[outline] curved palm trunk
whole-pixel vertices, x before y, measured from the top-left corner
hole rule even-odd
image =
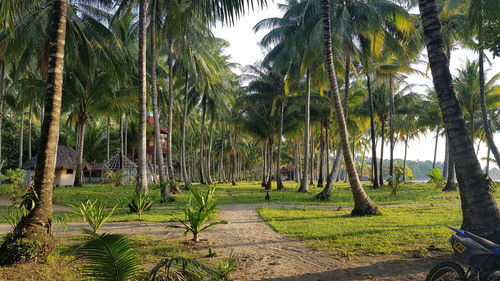
[[[324,50],[326,66],[330,87],[330,91],[334,104],[339,127],[341,144],[343,152],[344,160],[349,179],[354,201],[354,207],[352,211],[352,215],[368,215],[378,213],[378,209],[368,196],[361,185],[349,147],[349,140],[346,122],[343,111],[340,97],[338,92],[338,88],[333,61],[331,41],[330,5],[330,0],[321,0],[323,31]]]
[[[147,27],[146,16],[147,11],[146,10],[147,0],[140,0],[139,5],[139,74],[140,82],[139,105],[139,135],[138,158],[138,179],[136,189],[136,193],[145,192],[146,194],[148,190],[147,167],[146,142],[146,118],[147,88],[146,51],[147,46],[146,41],[146,31]]]
[[[368,94],[369,102],[370,126],[370,134],[372,149],[372,155],[371,159],[372,165],[372,176],[373,188],[375,189],[379,188],[378,174],[377,163],[377,157],[376,148],[377,150],[376,141],[375,127],[374,118],[374,114],[373,101],[371,87],[370,75],[368,74],[366,75],[367,81]]]
[[[43,261],[54,250],[54,242],[51,234],[52,218],[52,194],[54,181],[61,107],[63,80],[64,59],[65,55],[64,50],[66,34],[67,0],[55,0],[50,2],[51,9],[49,17],[48,36],[50,42],[47,83],[47,91],[44,117],[41,130],[40,143],[40,149],[37,159],[34,186],[34,194],[31,195],[34,201],[34,208],[21,218],[11,235],[7,236],[0,248],[0,265],[8,265],[16,262],[31,261]],[[30,254],[26,255],[26,248],[30,247]]]
[[[83,158],[84,149],[85,129],[85,124],[86,122],[84,117],[80,117],[78,121],[77,122],[77,151],[78,155],[77,168],[76,170],[74,186],[79,187],[83,186],[83,165],[84,167]]]
[[[485,82],[484,73],[484,54],[482,48],[479,52],[479,71],[480,89],[481,111],[484,132],[486,137],[488,147],[495,159],[496,163],[500,164],[500,154],[498,149],[495,143],[490,125],[488,121],[488,116],[485,99],[484,86]]]
[[[21,122],[19,134],[19,144],[18,159],[19,165],[18,163],[18,168],[22,168],[21,167],[23,163],[24,142],[24,123],[25,117],[24,110],[22,110],[21,113]]]
[[[280,172],[281,164],[281,149],[282,143],[283,129],[284,111],[285,103],[283,100],[281,103],[280,124],[279,134],[278,141],[278,146],[276,164],[276,175],[277,189],[279,190],[284,189],[284,185],[283,185]]]
[[[160,189],[163,198],[162,201],[170,201],[171,199],[170,189],[167,185],[167,178],[165,172],[165,168],[163,154],[163,148],[161,140],[160,122],[158,102],[157,73],[157,64],[156,31],[157,0],[153,0],[151,3],[151,34],[150,38],[151,54],[151,89],[153,110],[154,126],[154,131],[156,162],[159,171]]]
[[[491,187],[491,183],[483,173],[473,147],[473,141],[467,131],[461,109],[453,87],[452,78],[449,69],[449,63],[444,51],[442,36],[440,30],[440,25],[434,0],[419,0],[419,6],[427,49],[434,85],[437,92],[445,126],[446,127],[460,191],[463,219],[462,228],[473,232],[484,237],[492,239],[496,243],[500,242],[500,214],[493,196],[489,191]]]
[[[188,73],[186,70],[185,75],[185,91],[183,108],[183,112],[181,130],[181,135],[182,133],[181,140],[181,158],[182,170],[185,188],[186,188],[191,185],[190,177],[189,176],[187,171],[186,150],[186,127],[188,111]]]
[[[381,151],[380,162],[379,181],[379,185],[382,186],[384,185],[383,172],[383,160],[384,152],[385,134],[385,117],[384,115],[381,119]]]
[[[310,99],[311,91],[310,87],[311,87],[310,75],[309,70],[307,70],[306,79],[306,88],[307,86],[306,95],[306,105],[305,116],[304,139],[304,159],[302,175],[301,182],[298,192],[308,192],[308,174],[309,166],[308,168],[309,162],[309,138],[310,116]]]

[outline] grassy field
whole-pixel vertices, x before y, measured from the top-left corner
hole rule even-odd
[[[388,187],[377,189],[370,189],[365,182],[366,190],[370,197],[379,205],[396,204],[431,203],[459,202],[459,192],[441,192],[431,184],[423,183],[404,183],[396,195],[392,195]],[[96,199],[110,207],[117,205],[121,207],[126,207],[135,190],[133,186],[117,187],[112,187],[108,185],[89,185],[82,187],[59,187],[54,190],[54,203],[61,205],[73,204]],[[324,202],[314,199],[314,195],[320,192],[321,188],[311,188],[308,193],[296,193],[297,183],[293,182],[284,182],[288,190],[280,191],[272,190],[270,203],[309,205],[314,204],[338,205],[345,206],[352,205],[352,196],[348,183],[335,183],[332,194],[332,201]],[[242,182],[233,187],[229,184],[218,184],[216,192],[219,197],[218,204],[245,204],[268,203],[270,202],[264,200],[265,195],[258,182]],[[182,206],[189,200],[189,193],[183,189],[182,194],[176,195],[174,202],[167,205]],[[0,186],[0,195],[7,196],[19,196],[23,193],[8,186]],[[160,194],[159,188],[155,185],[150,185],[150,196],[159,204]],[[494,194],[500,198],[500,188],[496,188]],[[196,185],[203,188],[204,186]]]
[[[263,208],[259,209],[260,216],[272,227],[277,231],[285,235],[302,239],[318,249],[331,251],[335,254],[343,256],[368,256],[390,254],[424,254],[429,252],[429,247],[446,251],[451,249],[448,244],[448,240],[452,232],[445,226],[459,226],[461,221],[461,212],[459,206],[437,206],[435,207],[399,207],[385,208],[382,215],[369,217],[351,217],[348,210],[335,211],[301,208],[303,209],[277,209]]]
[[[79,273],[81,265],[75,262],[76,252],[79,246],[83,243],[86,238],[84,235],[62,236],[56,234],[56,241],[57,247],[47,262],[40,264],[29,263],[25,264],[19,264],[8,267],[0,267],[0,280],[10,281],[19,280],[33,281],[52,280],[59,280],[72,281],[83,280]],[[228,257],[206,258],[207,251],[202,248],[194,248],[183,243],[182,240],[167,240],[161,237],[145,236],[134,235],[129,237],[136,256],[143,266],[144,272],[152,268],[155,264],[164,259],[179,256],[196,259],[210,265],[216,266],[223,262]]]

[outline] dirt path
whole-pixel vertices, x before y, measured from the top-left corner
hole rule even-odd
[[[306,243],[294,238],[286,237],[276,232],[264,222],[260,218],[256,210],[260,205],[220,205],[222,211],[220,219],[230,221],[228,225],[219,225],[206,230],[199,238],[208,240],[196,246],[194,250],[207,251],[210,247],[221,256],[226,257],[233,253],[237,261],[238,269],[233,275],[233,280],[288,280],[292,281],[347,280],[423,280],[426,274],[439,258],[425,258],[409,259],[398,257],[366,258],[351,260],[331,255],[323,251],[316,251]],[[173,239],[182,237],[182,232],[177,229],[165,229],[165,223],[136,222],[125,222],[121,223],[108,223],[100,231],[122,233],[130,235],[146,235],[159,236],[165,239]],[[57,232],[80,232],[81,228],[87,226],[82,223],[71,223],[66,227],[59,225],[53,229]],[[0,224],[0,234],[10,230],[8,225]],[[276,207],[292,207],[289,205],[279,205]]]

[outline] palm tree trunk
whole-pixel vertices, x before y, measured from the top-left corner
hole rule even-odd
[[[393,81],[392,76],[389,80],[390,108],[389,130],[390,146],[390,156],[389,175],[390,181],[389,179],[389,184],[392,186],[394,179],[394,147],[395,143],[394,134],[394,123],[395,113],[394,96]]]
[[[185,92],[184,94],[183,111],[181,131],[181,140],[182,138],[181,145],[181,162],[185,188],[188,188],[191,184],[190,178],[187,171],[186,150],[186,130],[188,110],[188,73],[186,69],[185,74],[185,83],[184,88]]]
[[[207,105],[206,97],[207,96],[203,95],[202,100],[202,119],[200,135],[200,153],[199,162],[200,168],[199,166],[200,182],[202,184],[206,184],[204,170],[205,165],[204,162],[205,161],[204,152],[205,148],[204,147],[205,124],[206,114],[206,103]]]
[[[267,182],[265,188],[266,190],[270,190],[272,185],[272,175],[273,157],[273,141],[272,137],[270,137],[268,143],[269,143],[268,148],[268,177]]]
[[[263,175],[262,180],[261,187],[266,187],[267,177],[267,142],[264,142],[262,153],[263,157],[263,164],[262,169],[263,167],[262,173],[263,171],[262,177]]]
[[[407,180],[406,169],[407,151],[408,145],[408,134],[405,138],[405,148],[404,153],[403,170],[403,181],[405,181]]]
[[[311,127],[310,140],[310,174],[309,185],[310,185],[314,187],[314,176],[315,178],[314,169],[314,163],[315,157],[314,145],[313,130]]]
[[[328,74],[328,78],[330,86],[330,93],[334,102],[339,129],[340,137],[345,163],[354,200],[354,207],[352,211],[352,215],[366,215],[378,213],[378,209],[365,192],[360,182],[349,147],[349,138],[347,128],[346,121],[342,107],[341,100],[339,95],[337,81],[335,75],[335,68],[333,62],[331,39],[330,6],[330,0],[321,0],[323,29],[323,37],[325,60],[326,69]]]
[[[439,126],[436,130],[436,135],[435,139],[436,138],[435,142],[434,153],[432,169],[434,169],[436,164],[436,160],[437,150],[439,134]]]
[[[385,116],[383,116],[380,121],[381,123],[381,153],[380,162],[379,181],[379,185],[382,186],[384,185],[383,172],[383,160],[384,152],[385,126]]]
[[[4,90],[5,70],[5,66],[4,61],[0,59],[0,170],[3,166],[2,151],[2,128],[3,114],[4,94]]]
[[[363,150],[362,155],[362,160],[360,172],[360,179],[364,178],[363,177],[364,171],[365,158],[366,152],[366,146]]]
[[[109,115],[107,119],[106,134],[106,160],[109,160],[110,158],[110,120]]]
[[[52,195],[54,180],[61,107],[63,80],[64,60],[65,56],[64,49],[66,34],[67,0],[55,0],[50,2],[51,7],[48,28],[48,37],[50,42],[47,83],[47,90],[44,119],[42,124],[40,140],[40,149],[37,159],[34,186],[34,192],[30,195],[34,202],[34,208],[21,218],[11,235],[7,235],[0,248],[0,265],[9,265],[17,262],[36,261],[44,261],[54,248],[54,241],[51,234],[52,218]],[[28,247],[30,250],[28,255],[25,254]]]
[[[282,99],[281,104],[280,121],[280,125],[278,141],[278,146],[276,164],[276,173],[277,189],[279,190],[284,189],[284,185],[283,185],[280,172],[281,164],[281,151],[283,132],[284,112],[285,103]]]
[[[174,193],[179,193],[180,191],[177,186],[175,179],[173,164],[172,147],[173,123],[173,66],[174,62],[173,57],[173,47],[171,43],[169,49],[170,53],[168,57],[168,91],[167,114],[168,127],[167,138],[167,165],[170,191]]]
[[[323,132],[323,122],[321,122],[320,131],[320,151],[319,170],[319,175],[318,180],[317,187],[323,187],[323,174],[324,166],[323,168],[324,160],[324,156],[325,142]]]
[[[448,168],[447,182],[444,188],[443,187],[443,191],[454,191],[457,189],[455,181],[455,172],[451,149],[448,149]]]
[[[448,176],[449,159],[449,154],[450,156],[449,149],[449,140],[446,134],[446,130],[445,133],[445,156],[443,170],[443,177],[447,178]]]
[[[146,41],[147,35],[147,14],[147,0],[140,0],[139,5],[139,74],[140,82],[139,105],[139,135],[138,158],[138,179],[136,189],[136,193],[142,192],[147,193],[148,191],[147,158],[146,151],[146,129],[147,85],[146,55],[147,45]]]
[[[304,158],[302,175],[301,184],[299,188],[298,192],[308,192],[308,178],[309,152],[308,154],[309,146],[309,138],[310,116],[310,106],[311,86],[311,82],[309,68],[306,74],[306,88],[307,86],[306,95],[306,106],[305,115],[304,138]]]
[[[207,172],[206,170],[207,176],[207,184],[211,185],[213,182],[211,175],[211,157],[213,141],[213,127],[214,117],[213,115],[210,122],[210,126],[209,135],[210,133],[209,139],[209,143],[208,147],[206,163],[207,167]]]
[[[377,152],[375,128],[374,117],[373,99],[372,96],[370,76],[369,74],[366,74],[367,82],[368,93],[369,103],[370,125],[370,134],[372,149],[371,147],[372,153],[371,161],[372,163],[372,171],[373,175],[372,176],[373,188],[375,189],[379,188],[378,174],[377,163]]]
[[[453,88],[452,78],[449,68],[449,63],[444,51],[442,36],[440,30],[440,25],[434,0],[419,0],[419,6],[424,34],[426,40],[428,56],[434,84],[439,100],[444,122],[449,139],[451,152],[459,185],[463,218],[462,228],[473,232],[484,237],[492,239],[496,243],[500,243],[500,214],[493,196],[490,192],[491,183],[484,174],[474,151],[472,138],[467,131],[461,111],[460,105]]]
[[[156,165],[157,165],[159,171],[160,189],[162,196],[162,201],[167,202],[171,200],[170,188],[167,185],[167,178],[165,172],[165,168],[163,154],[163,149],[161,139],[160,122],[158,102],[157,73],[157,59],[156,36],[156,28],[157,22],[156,20],[158,0],[152,0],[151,5],[151,20],[150,24],[151,28],[150,42],[151,50],[151,89],[153,108],[154,128],[155,150]]]
[[[78,155],[77,168],[76,170],[74,186],[79,187],[83,186],[83,155],[84,149],[85,127],[85,117],[80,116],[77,121],[77,151]]]
[[[24,143],[24,123],[25,115],[24,110],[21,110],[21,121],[19,135],[19,142],[18,161],[18,168],[22,168],[21,167],[23,163],[23,159]]]
[[[31,159],[32,157],[32,108],[30,105],[29,109],[28,118],[28,159]]]
[[[484,54],[482,48],[479,52],[479,71],[480,89],[481,111],[484,132],[487,140],[488,148],[494,156],[496,162],[500,165],[500,153],[495,143],[490,125],[488,121],[488,115],[486,106],[485,95],[485,89],[484,83],[485,85],[484,70]]]
[[[120,170],[124,169],[123,168],[123,156],[125,156],[124,149],[125,146],[124,141],[124,119],[123,115],[120,115],[120,152]]]
[[[329,130],[329,126],[328,121],[326,121],[325,126],[325,143],[326,165],[326,169],[325,176],[327,176],[329,169],[329,160],[330,152],[329,147],[330,141]]]
[[[485,173],[489,178],[490,162],[490,152],[491,150],[488,146],[487,154],[486,165],[485,169]]]

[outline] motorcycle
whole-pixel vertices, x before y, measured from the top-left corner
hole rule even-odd
[[[500,244],[496,244],[488,240],[467,231],[451,227],[448,227],[456,233],[449,239],[454,252],[459,259],[459,263],[455,262],[443,262],[433,267],[425,281],[445,281],[452,280],[475,281],[500,281]]]

